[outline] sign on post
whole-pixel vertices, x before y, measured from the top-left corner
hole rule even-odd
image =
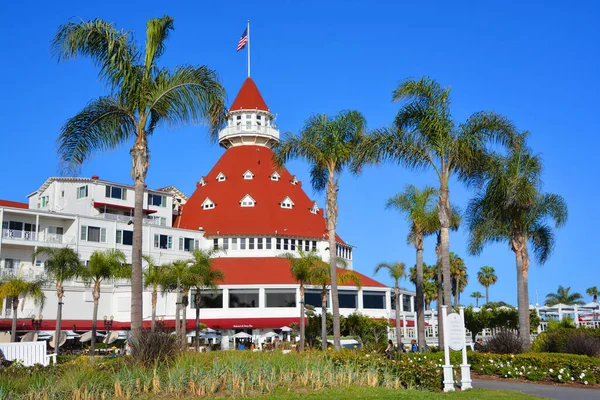
[[[443,305],[442,310],[443,322],[445,363],[443,367],[444,377],[444,392],[455,391],[452,366],[450,363],[450,349],[456,351],[462,350],[461,378],[462,384],[462,390],[471,389],[470,365],[467,364],[466,345],[466,336],[464,320],[464,307],[459,307],[460,314],[452,312],[447,316],[447,306]]]
[[[448,335],[447,339],[450,349],[454,351],[458,351],[462,350],[465,345],[465,328],[461,316],[454,312],[447,315],[446,320],[448,327],[447,329]]]

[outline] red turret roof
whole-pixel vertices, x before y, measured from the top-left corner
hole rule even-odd
[[[257,87],[253,80],[249,76],[244,82],[238,94],[230,107],[230,111],[234,111],[242,109],[249,109],[253,110],[256,109],[266,111],[270,111],[266,104]]]
[[[195,230],[202,227],[208,236],[217,235],[275,235],[291,237],[302,237],[320,239],[326,238],[326,227],[322,209],[315,214],[310,211],[314,203],[302,189],[301,184],[292,184],[293,176],[284,168],[278,170],[273,160],[273,150],[263,146],[244,145],[228,149],[205,178],[206,185],[199,184],[196,190],[183,207],[179,217],[175,220],[174,227]],[[246,195],[250,195],[256,202],[254,207],[241,207],[240,202]],[[288,196],[294,204],[292,208],[282,208],[280,204]],[[203,209],[202,204],[208,197],[216,206],[211,209]],[[254,176],[249,180],[244,179],[243,174],[249,170]],[[271,176],[276,170],[280,177],[277,181],[272,180]],[[221,173],[226,177],[224,181],[218,181],[217,176]],[[344,242],[338,237],[338,242]]]

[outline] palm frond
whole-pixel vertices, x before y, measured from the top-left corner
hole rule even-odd
[[[159,58],[164,52],[166,47],[165,43],[170,33],[174,28],[174,19],[171,17],[166,15],[161,18],[153,19],[148,19],[146,30],[146,44],[144,65],[147,71],[148,77],[154,67],[155,59]]]
[[[206,122],[209,126],[212,138],[216,138],[216,134],[226,121],[225,90],[219,81],[215,72],[205,66],[197,67],[184,66],[178,67],[172,72],[163,70],[159,73],[148,94],[148,103],[149,109],[152,113],[153,125],[162,119],[172,126],[191,122],[196,123]],[[153,126],[149,126],[147,130],[152,131]]]
[[[100,67],[100,77],[107,79],[115,90],[125,82],[132,78],[133,66],[138,57],[138,52],[130,37],[130,33],[123,30],[117,30],[112,23],[108,23],[100,19],[95,19],[89,21],[69,22],[59,27],[51,43],[52,52],[61,61],[82,56],[91,58],[95,65]]]
[[[58,141],[58,153],[60,157],[62,166],[68,171],[74,172],[93,152],[100,150],[111,150],[118,146],[134,135],[136,131],[136,123],[134,117],[128,109],[124,107],[111,97],[102,97],[90,102],[81,112],[69,119],[61,129]]]

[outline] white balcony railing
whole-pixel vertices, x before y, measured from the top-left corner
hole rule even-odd
[[[108,213],[101,213],[99,216],[107,220],[123,222],[128,223],[130,222],[133,223],[134,216],[130,216]],[[142,224],[147,225],[166,226],[166,218],[151,218],[145,217]]]
[[[9,229],[2,229],[2,237],[7,240],[11,240],[27,242],[40,242],[50,244],[58,244],[62,245],[67,244],[73,244],[75,238],[61,234],[41,232],[35,232],[19,230]]]

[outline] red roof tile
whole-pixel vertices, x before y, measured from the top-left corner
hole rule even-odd
[[[289,261],[283,258],[263,258],[259,257],[247,258],[243,258],[224,257],[214,259],[214,267],[222,271],[225,278],[222,284],[229,285],[258,285],[295,284],[299,283],[291,276]],[[382,288],[387,286],[366,276],[355,271],[360,276],[363,287],[378,287]],[[342,271],[342,269],[337,270]]]
[[[270,111],[266,104],[253,80],[249,76],[244,82],[230,108],[230,111],[234,111],[242,109],[248,109],[252,110],[256,109],[266,111]]]
[[[293,177],[285,168],[278,170],[273,160],[273,151],[267,147],[246,145],[229,148],[205,178],[206,185],[199,185],[182,209],[180,215],[174,222],[174,227],[195,230],[202,227],[208,236],[239,235],[278,235],[288,237],[304,237],[322,240],[327,237],[325,221],[322,210],[313,215],[310,211],[314,203],[302,189],[301,184],[291,184]],[[241,207],[239,201],[248,194],[256,201],[255,207]],[[280,202],[289,196],[295,205],[291,209],[281,208]],[[204,210],[201,204],[209,197],[216,205],[215,208]],[[245,180],[242,176],[249,169],[254,175],[253,179]],[[278,181],[271,180],[271,175],[275,170],[281,175]],[[217,181],[217,175],[222,172],[226,177],[226,181]],[[339,237],[338,242],[344,243]]]
[[[25,209],[29,209],[29,204],[25,203],[12,201],[6,200],[0,200],[0,206],[3,207],[11,207]]]

